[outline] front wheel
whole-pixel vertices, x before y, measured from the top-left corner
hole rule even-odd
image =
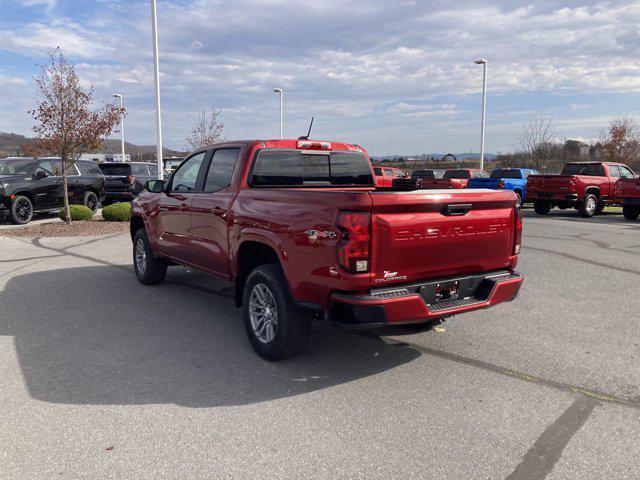
[[[253,349],[263,358],[273,361],[295,356],[302,352],[308,342],[311,331],[311,317],[297,309],[292,301],[281,267],[276,264],[266,264],[258,267],[251,272],[245,284],[243,295],[243,313],[246,332]]]
[[[551,203],[548,201],[541,200],[537,200],[535,201],[534,202],[534,208],[535,212],[539,215],[545,215],[549,213],[551,209]]]
[[[580,205],[578,210],[581,217],[585,218],[589,218],[593,217],[596,213],[598,206],[598,201],[597,197],[593,194],[587,194],[583,201]]]
[[[522,205],[522,196],[520,192],[516,191],[513,192],[515,193],[517,198],[516,201],[516,205],[517,207],[521,207]]]
[[[627,205],[623,205],[623,214],[625,219],[632,220],[637,220],[640,215],[640,206]]]
[[[167,269],[167,262],[155,256],[151,248],[145,228],[139,228],[135,234],[133,242],[133,258],[134,268],[137,278],[142,284],[151,285],[159,283],[163,281],[166,275]]]
[[[31,201],[28,197],[21,195],[15,196],[11,205],[10,214],[10,219],[12,223],[17,224],[25,224],[29,222],[33,218],[34,210],[33,205]]]

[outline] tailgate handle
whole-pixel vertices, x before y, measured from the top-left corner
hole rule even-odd
[[[452,204],[444,206],[442,214],[447,216],[466,215],[472,208],[472,204]]]

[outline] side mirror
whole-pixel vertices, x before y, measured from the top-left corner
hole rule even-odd
[[[146,182],[145,187],[149,192],[156,193],[160,193],[164,192],[166,185],[165,181],[163,180],[150,180]]]
[[[48,176],[46,172],[42,170],[38,170],[33,176],[34,180],[40,180],[45,178]]]

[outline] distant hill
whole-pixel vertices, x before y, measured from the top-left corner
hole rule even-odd
[[[403,158],[409,160],[423,160],[433,158],[440,161],[447,153],[438,153],[426,153],[410,155],[388,154],[390,155],[371,155],[372,161],[397,160],[395,159]],[[460,161],[474,158],[479,159],[479,153],[475,152],[471,153],[467,152],[462,153],[454,153],[455,157]],[[492,153],[485,153],[485,160],[492,161],[496,159],[497,155]]]
[[[32,145],[36,142],[33,138],[29,138],[22,135],[11,133],[0,132],[0,157],[16,155],[20,153],[20,145]],[[144,145],[140,146],[125,141],[125,151],[137,159],[141,159],[146,156],[150,159],[155,155],[156,149],[156,145]],[[120,153],[121,147],[120,141],[115,139],[110,139],[105,142],[104,147],[97,152],[89,152],[92,153]],[[168,156],[184,156],[186,152],[182,152],[164,148],[163,155]]]

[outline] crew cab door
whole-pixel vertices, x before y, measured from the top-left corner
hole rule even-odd
[[[162,252],[180,261],[191,263],[193,259],[190,253],[190,238],[191,234],[190,207],[198,187],[202,168],[207,152],[201,151],[194,154],[182,163],[171,179],[167,191],[161,195],[158,201],[158,215],[156,221],[157,238],[158,245]]]
[[[222,148],[213,150],[203,169],[205,173],[202,191],[194,196],[190,207],[191,215],[191,247],[193,255],[193,261],[198,267],[225,277],[230,276],[229,250],[229,240],[228,236],[229,226],[233,219],[229,209],[233,195],[232,179],[237,162],[243,149],[241,145],[233,146],[226,145]]]

